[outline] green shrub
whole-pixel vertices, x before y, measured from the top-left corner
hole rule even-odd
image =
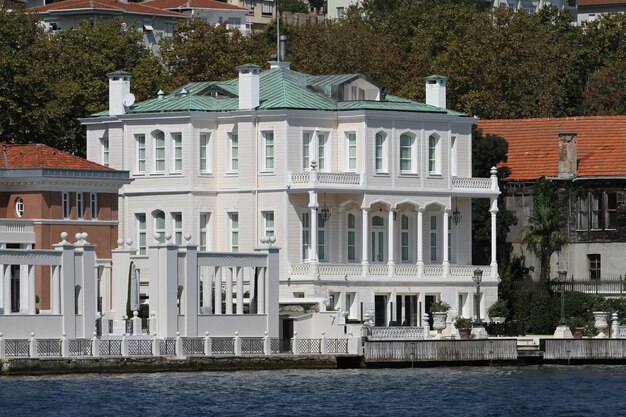
[[[447,312],[450,310],[451,306],[447,303],[443,301],[437,301],[433,303],[432,303],[429,309],[429,313]]]
[[[508,317],[509,311],[506,301],[502,299],[499,299],[489,307],[488,312],[489,317]]]
[[[454,320],[454,324],[455,328],[460,329],[468,329],[472,327],[472,319],[459,316]]]

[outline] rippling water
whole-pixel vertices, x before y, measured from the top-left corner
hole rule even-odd
[[[420,415],[429,416],[615,416],[626,415],[624,392],[626,385],[626,366],[584,366],[576,367],[556,366],[530,367],[480,367],[412,369],[340,370],[292,370],[278,371],[134,374],[106,375],[97,374],[35,377],[0,377],[0,415],[15,416],[29,415],[102,416],[108,415],[147,416],[159,415],[308,416]]]

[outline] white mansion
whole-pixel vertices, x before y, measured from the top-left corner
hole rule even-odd
[[[473,198],[491,199],[492,262],[483,269],[481,316],[497,297],[497,271],[494,227],[499,189],[495,178],[471,178],[471,129],[475,119],[445,108],[446,77],[427,77],[427,105],[389,95],[377,84],[361,74],[314,76],[290,70],[284,61],[265,71],[251,64],[238,67],[239,77],[228,81],[192,83],[148,101],[134,104],[130,90],[130,73],[110,73],[110,109],[81,121],[87,128],[87,159],[130,173],[133,182],[122,187],[119,195],[120,237],[132,241],[142,256],[156,238],[183,245],[185,235],[203,251],[253,251],[265,236],[273,236],[280,249],[280,304],[318,304],[321,310],[342,310],[348,319],[362,320],[367,313],[374,313],[376,325],[400,324],[420,325],[430,303],[443,298],[465,317],[473,316],[475,285],[473,281],[471,203]],[[308,322],[306,311],[295,309],[280,331],[284,333],[325,330],[338,315],[332,314]],[[143,282],[149,271],[141,270]]]

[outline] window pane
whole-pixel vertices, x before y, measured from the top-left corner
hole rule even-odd
[[[304,132],[303,134],[302,163],[302,169],[306,169],[310,168],[310,151],[311,133],[309,132]]]

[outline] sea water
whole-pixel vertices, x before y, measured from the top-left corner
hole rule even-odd
[[[527,366],[523,367],[452,367],[400,369],[306,370],[132,374],[90,374],[51,376],[0,377],[0,415],[9,416],[305,416],[626,416],[626,366]]]

